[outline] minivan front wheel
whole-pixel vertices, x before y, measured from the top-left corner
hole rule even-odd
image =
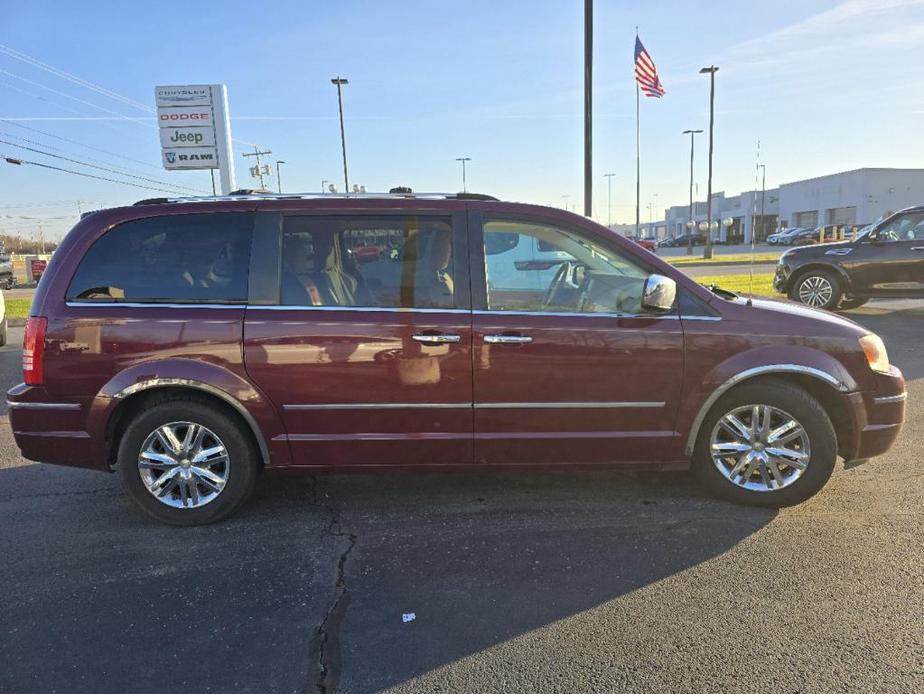
[[[230,514],[252,494],[258,471],[258,456],[252,441],[241,430],[240,423],[230,416],[202,402],[190,400],[169,400],[143,411],[127,427],[119,445],[118,464],[124,488],[143,510],[158,520],[173,525],[199,525],[216,521]]]
[[[839,280],[833,274],[823,271],[810,271],[797,279],[790,293],[790,298],[812,308],[828,310],[836,310],[843,294]]]
[[[711,492],[736,502],[773,507],[794,505],[811,497],[824,486],[834,469],[837,453],[836,434],[829,417],[819,402],[803,389],[789,383],[764,380],[735,388],[719,400],[702,423],[692,464],[698,477]]]

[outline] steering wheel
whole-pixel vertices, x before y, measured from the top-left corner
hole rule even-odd
[[[560,265],[547,291],[543,304],[543,308],[547,308],[553,305],[553,300],[561,288],[568,286],[574,288],[578,288],[572,279],[576,265],[573,261],[563,261]]]

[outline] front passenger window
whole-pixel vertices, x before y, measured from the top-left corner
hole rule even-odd
[[[876,239],[883,242],[906,241],[911,241],[924,239],[924,212],[915,212],[901,215],[888,222],[877,231],[876,235]]]
[[[641,297],[648,271],[616,250],[582,233],[555,227],[521,222],[496,220],[485,222],[484,230],[485,266],[488,310],[517,311],[642,314]]]

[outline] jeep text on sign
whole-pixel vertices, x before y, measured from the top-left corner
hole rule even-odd
[[[181,106],[177,107],[157,107],[157,114],[158,123],[161,128],[167,127],[186,126],[192,125],[201,126],[213,126],[212,108],[208,106]]]
[[[215,169],[219,168],[218,156],[216,147],[181,147],[183,148],[163,149],[162,154],[163,164],[166,169]]]
[[[209,127],[179,127],[175,128],[160,128],[160,141],[163,148],[190,147],[213,147],[216,143],[214,129]]]

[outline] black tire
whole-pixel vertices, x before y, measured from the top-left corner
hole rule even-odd
[[[793,283],[789,293],[790,299],[812,308],[832,311],[837,308],[843,296],[843,290],[840,280],[834,273],[824,270],[809,270],[798,275]],[[807,284],[818,283],[826,283],[830,286],[831,292],[827,299],[821,303],[814,305],[809,300],[803,301],[802,296],[802,287]]]
[[[870,300],[867,298],[852,298],[850,299],[842,299],[838,307],[838,310],[849,310],[860,307],[867,303]]]
[[[829,479],[835,467],[837,456],[837,436],[829,417],[820,403],[800,387],[781,381],[762,380],[736,387],[718,400],[702,423],[696,444],[692,464],[695,474],[705,488],[713,494],[737,503],[775,508],[789,506],[803,502],[818,492]],[[810,458],[802,474],[787,486],[773,490],[755,491],[745,488],[723,476],[710,454],[711,437],[719,419],[739,407],[754,405],[770,405],[785,412],[802,425],[810,443]]]
[[[139,413],[126,429],[119,444],[117,464],[124,489],[147,514],[164,523],[184,526],[203,525],[223,519],[233,512],[252,495],[260,467],[259,451],[240,420],[211,405],[198,400],[177,398],[162,402]],[[198,508],[174,508],[159,500],[149,491],[142,479],[138,463],[142,447],[149,435],[162,426],[174,422],[190,422],[205,427],[215,434],[224,446],[228,455],[226,483],[216,497]]]

